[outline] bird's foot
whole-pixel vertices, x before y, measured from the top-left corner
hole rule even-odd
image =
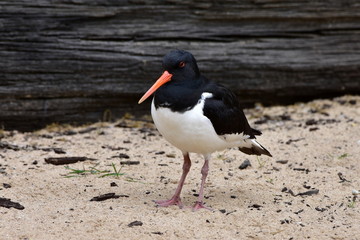
[[[176,205],[180,207],[178,208],[183,208],[184,205],[183,204],[181,201],[180,197],[172,197],[171,199],[167,200],[161,200],[153,201],[158,205],[156,206],[163,207],[167,207],[172,205]]]
[[[205,206],[201,200],[201,202],[197,201],[192,208],[193,211],[196,211],[203,208],[208,210],[212,211],[214,210],[210,208]]]

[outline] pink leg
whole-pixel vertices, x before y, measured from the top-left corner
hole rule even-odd
[[[180,196],[181,192],[183,186],[187,175],[190,169],[191,165],[191,161],[188,153],[184,153],[183,156],[184,156],[183,171],[182,175],[179,182],[176,190],[175,193],[171,199],[167,200],[163,200],[155,201],[155,202],[158,206],[165,207],[172,205],[178,205],[181,209],[183,206]]]
[[[203,166],[201,170],[202,176],[201,180],[201,184],[199,194],[198,200],[193,207],[193,211],[195,211],[199,209],[204,208],[209,210],[213,210],[212,209],[205,206],[204,206],[203,202],[203,198],[204,194],[203,195],[205,181],[208,174],[209,166],[209,156],[205,156],[205,161]]]

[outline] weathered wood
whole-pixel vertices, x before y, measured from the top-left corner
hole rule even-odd
[[[61,0],[53,1],[47,0],[27,1],[1,0],[0,8],[0,122],[6,128],[16,128],[23,130],[41,126],[50,122],[81,122],[101,120],[105,111],[111,111],[114,118],[128,111],[144,112],[149,103],[139,106],[135,103],[141,95],[161,73],[161,57],[171,49],[179,48],[191,51],[198,60],[200,69],[210,78],[223,83],[235,91],[243,103],[251,103],[258,101],[265,103],[278,103],[350,93],[360,93],[360,5],[357,0],[338,1],[281,1],[267,0],[245,1],[169,1]]]
[[[96,160],[91,158],[85,157],[48,157],[50,158],[45,158],[45,162],[49,164],[58,165],[62,165],[76,163],[80,161],[92,160]]]
[[[21,203],[11,201],[11,199],[4,198],[0,197],[0,207],[10,208],[14,208],[20,210],[22,210],[26,208],[20,204]]]

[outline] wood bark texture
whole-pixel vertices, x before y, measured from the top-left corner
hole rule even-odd
[[[149,101],[143,105],[137,105],[137,100],[161,73],[161,57],[171,49],[184,49],[193,53],[203,74],[209,78],[222,83],[233,90],[244,105],[256,102],[268,104],[285,103],[321,97],[327,97],[349,93],[360,94],[360,4],[358,0],[322,1],[318,0],[288,1],[272,0],[226,1],[198,1],[176,0],[167,1],[143,0],[122,1],[118,0],[36,0],[32,1],[1,0],[0,7],[0,123],[7,129],[29,130],[54,122],[88,122],[102,120],[104,112],[111,112],[114,118],[126,112],[149,113]]]

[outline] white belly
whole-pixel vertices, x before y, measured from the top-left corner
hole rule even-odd
[[[156,110],[153,99],[151,107],[151,112],[154,123],[159,131],[167,141],[184,152],[192,152],[206,155],[216,151],[222,150],[229,147],[239,146],[240,140],[243,141],[244,137],[238,135],[236,141],[232,141],[230,142],[223,137],[218,135],[215,131],[210,120],[203,115],[203,108],[206,97],[211,97],[211,93],[204,93],[202,97],[194,108],[188,111],[181,113],[172,111],[168,108],[160,107]]]

